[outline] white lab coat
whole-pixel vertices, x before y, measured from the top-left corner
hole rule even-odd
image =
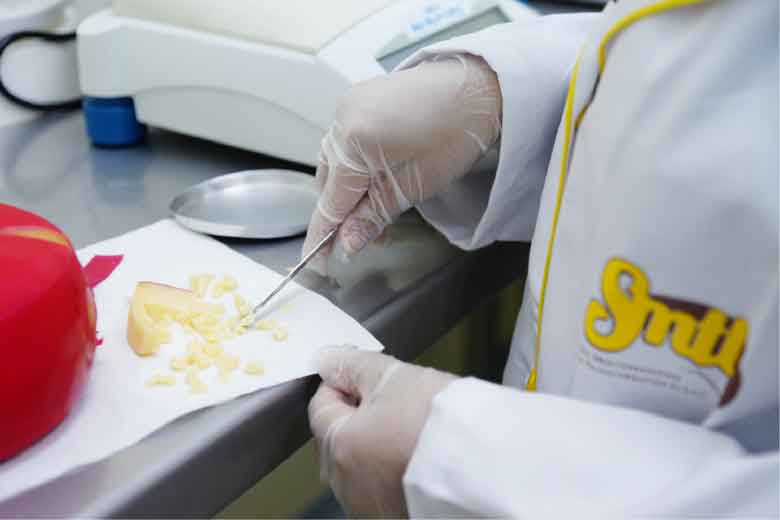
[[[405,68],[432,57],[467,51],[485,58],[499,76],[504,104],[500,160],[496,174],[468,176],[438,198],[419,207],[424,216],[454,243],[469,250],[497,240],[532,240],[528,279],[502,387],[471,379],[457,381],[436,397],[403,481],[412,516],[492,516],[546,518],[653,516],[778,516],[778,2],[774,0],[721,0],[649,14],[619,27],[620,21],[643,8],[670,3],[657,0],[620,0],[598,14],[552,16],[501,26],[432,47],[410,58]],[[522,391],[534,361],[540,299],[562,168],[566,128],[565,100],[573,70],[577,70],[570,121],[584,111],[579,127],[572,130],[543,311],[536,394]],[[605,45],[605,68],[599,73],[599,45],[615,26],[619,28]]]

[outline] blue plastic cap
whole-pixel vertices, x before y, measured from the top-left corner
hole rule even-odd
[[[128,97],[114,98],[105,98],[85,97],[83,101],[83,107],[88,135],[92,142],[98,146],[119,147],[132,145],[137,143],[145,137],[145,127],[137,121],[133,99]]]

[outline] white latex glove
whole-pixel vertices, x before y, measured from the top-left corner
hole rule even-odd
[[[502,98],[496,74],[482,59],[469,55],[423,63],[412,69],[395,72],[356,85],[338,109],[336,120],[323,140],[316,177],[321,191],[321,196],[308,228],[303,254],[307,253],[334,227],[341,226],[337,239],[346,255],[354,254],[380,235],[385,226],[410,207],[446,190],[452,181],[467,174],[488,149],[496,143],[500,135]],[[326,260],[332,245],[311,261],[310,267],[326,275]]]
[[[402,483],[402,478],[429,412],[433,397],[456,378],[449,374],[408,364],[383,354],[352,351],[334,351],[322,353],[318,359],[318,370],[324,381],[309,404],[309,419],[319,452],[322,479],[327,481],[349,515],[361,517],[370,516],[393,517],[408,516]]]

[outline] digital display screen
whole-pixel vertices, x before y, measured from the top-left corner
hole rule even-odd
[[[475,32],[497,24],[509,22],[511,20],[498,8],[493,8],[477,16],[468,19],[453,26],[449,27],[422,40],[388,54],[382,57],[378,60],[381,66],[388,72],[392,70],[405,59],[418,50],[432,44],[455,37]]]

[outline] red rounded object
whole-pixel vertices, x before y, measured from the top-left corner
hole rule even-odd
[[[14,207],[0,204],[0,328],[0,454],[0,461],[10,458],[34,443],[61,423],[82,393],[93,358],[96,344],[96,312],[93,298],[80,264],[69,241],[59,229],[41,217]]]

